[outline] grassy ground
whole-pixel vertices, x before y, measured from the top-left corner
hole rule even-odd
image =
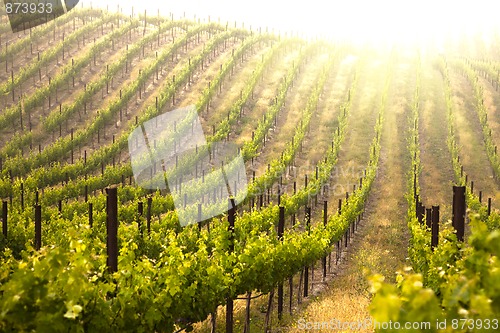
[[[302,117],[302,112],[306,105],[309,97],[317,82],[323,67],[328,60],[327,54],[319,54],[310,59],[301,70],[287,95],[283,109],[280,113],[277,120],[277,126],[269,130],[268,141],[255,161],[254,165],[249,168],[256,171],[257,176],[261,175],[266,171],[269,161],[279,157],[281,152],[285,149],[286,145],[290,142],[294,133],[294,129],[300,125],[300,120]]]
[[[449,150],[447,146],[447,129],[444,125],[447,121],[443,86],[441,75],[438,71],[432,64],[432,59],[424,59],[422,63],[419,118],[420,154],[422,169],[420,176],[420,185],[421,189],[420,194],[422,203],[426,206],[439,205],[442,219],[451,218],[452,188],[454,177]]]
[[[314,176],[316,165],[330,147],[333,134],[337,129],[338,125],[339,107],[344,101],[347,91],[351,86],[353,80],[357,59],[351,55],[341,60],[340,64],[336,66],[336,72],[325,82],[325,89],[318,105],[318,112],[311,118],[310,131],[304,140],[302,152],[298,154],[295,160],[296,168],[292,171],[292,175],[299,185],[304,181],[305,175]],[[293,179],[287,182],[293,184]]]
[[[226,49],[220,48],[214,57],[212,52],[204,62],[204,69],[199,68],[193,76],[195,82],[178,93],[178,98],[182,101],[177,105],[180,107],[189,106],[187,105],[195,104],[200,96],[202,91],[207,88],[208,84],[217,76],[220,71],[221,65],[223,66],[230,58],[233,49],[237,49],[243,43],[239,40],[234,44],[232,37],[228,42]],[[208,113],[208,117],[212,116],[213,107]]]
[[[474,181],[474,185],[475,191],[483,191],[483,198],[492,197],[494,202],[500,201],[500,188],[497,182],[495,181],[493,172],[488,159],[483,141],[483,137],[480,123],[474,107],[473,91],[471,86],[464,77],[455,72],[450,72],[450,77],[453,93],[456,133],[457,142],[460,148],[460,155],[461,161],[464,167],[464,172],[468,174],[468,181]]]
[[[330,184],[330,192],[328,196],[328,201],[334,203],[341,199],[345,198],[346,192],[352,192],[353,186],[359,184],[359,179],[363,174],[366,166],[369,160],[369,148],[375,134],[374,127],[377,115],[377,108],[380,101],[380,88],[383,84],[384,75],[383,64],[377,61],[365,60],[361,59],[357,61],[366,61],[366,64],[357,64],[362,67],[359,74],[358,86],[354,95],[346,129],[346,135],[341,147],[337,164],[333,172]]]
[[[253,97],[248,100],[244,108],[244,112],[247,116],[241,119],[240,124],[234,129],[236,137],[234,142],[239,145],[248,140],[251,140],[251,134],[255,127],[258,121],[274,102],[274,98],[283,78],[286,74],[292,64],[297,61],[299,54],[298,50],[282,49],[280,55],[274,59],[270,66],[264,71],[262,79],[255,88]]]
[[[239,98],[241,91],[247,83],[248,78],[250,78],[253,72],[254,68],[260,64],[262,60],[262,56],[268,52],[270,48],[264,43],[261,44],[263,45],[254,47],[254,53],[248,53],[244,58],[243,62],[238,61],[234,68],[233,75],[227,76],[223,84],[221,93],[215,95],[212,99],[210,108],[208,113],[204,112],[201,113],[202,125],[203,127],[211,130],[212,126],[218,124],[227,117],[227,113],[236,100]]]

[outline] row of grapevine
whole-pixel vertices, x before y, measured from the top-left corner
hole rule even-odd
[[[489,215],[485,213],[485,208],[467,185],[466,195],[470,221],[470,234],[466,243],[458,241],[456,233],[449,222],[442,223],[439,232],[439,243],[432,249],[430,231],[415,218],[416,203],[414,194],[419,192],[418,178],[413,178],[414,174],[410,173],[407,196],[409,204],[408,221],[412,239],[409,250],[412,267],[399,274],[396,286],[383,282],[383,276],[372,276],[372,286],[375,296],[371,305],[372,313],[378,321],[412,322],[416,319],[431,322],[431,331],[438,331],[437,322],[446,320],[451,324],[447,327],[455,332],[466,332],[484,329],[489,330],[498,328],[497,305],[500,294],[493,285],[497,283],[499,278],[497,272],[499,268],[497,260],[499,254],[497,243],[497,231],[490,231],[498,226],[499,216],[495,211]],[[443,76],[448,117],[448,141],[457,183],[466,185],[459,160],[457,147],[454,134],[453,108],[451,98],[451,92],[446,61],[440,58],[440,69]],[[409,151],[412,156],[412,165],[416,170],[420,169],[418,137],[418,128],[411,129]],[[418,96],[419,86],[417,85],[412,119],[418,123]],[[380,308],[382,303],[386,309]]]

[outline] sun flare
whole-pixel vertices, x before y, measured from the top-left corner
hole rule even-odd
[[[395,43],[409,45],[425,43],[441,46],[444,39],[454,40],[459,37],[480,32],[487,34],[496,30],[498,26],[496,16],[500,3],[489,1],[435,1],[425,0],[417,2],[390,0],[371,1],[367,0],[338,1],[311,0],[300,2],[255,0],[250,2],[246,1],[216,0],[209,1],[193,0],[159,2],[155,0],[143,0],[138,3],[134,3],[115,0],[98,1],[98,6],[107,7],[112,10],[119,5],[123,12],[131,12],[133,6],[136,13],[146,9],[153,13],[159,12],[163,15],[172,15],[177,18],[183,16],[205,20],[218,19],[249,28],[258,29],[266,29],[313,38],[320,37],[357,43],[386,45]],[[84,5],[91,5],[92,1],[85,1]]]

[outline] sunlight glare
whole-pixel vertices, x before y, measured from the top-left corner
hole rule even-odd
[[[100,7],[108,6],[110,10],[116,10],[119,3],[124,13],[129,13],[133,4],[136,13],[148,9],[154,16],[159,8],[161,15],[173,14],[175,18],[185,17],[207,20],[209,15],[213,21],[219,19],[223,22],[228,22],[233,26],[235,21],[240,28],[244,22],[246,28],[261,29],[269,28],[275,31],[312,38],[320,37],[353,42],[384,45],[396,43],[401,44],[411,44],[430,43],[441,46],[444,38],[453,38],[482,31],[488,32],[498,28],[496,16],[500,8],[500,2],[492,1],[446,1],[428,0],[414,1],[380,0],[376,1],[364,0],[339,1],[310,0],[301,2],[260,0],[248,1],[224,0],[195,0],[171,1],[143,0],[135,4],[117,0],[98,1]],[[85,1],[85,5],[90,5],[91,1]]]

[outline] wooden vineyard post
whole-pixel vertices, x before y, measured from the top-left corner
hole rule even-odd
[[[279,208],[279,212],[278,233],[278,237],[281,242],[283,239],[284,232],[285,216],[285,209],[282,205]],[[278,307],[277,305],[278,313],[278,319],[282,321],[283,305],[283,300],[284,296],[283,289],[283,283],[281,282],[278,286]]]
[[[416,216],[420,224],[422,224],[424,223],[423,219],[425,210],[425,208],[420,201],[417,201],[416,203],[417,207],[416,212]]]
[[[34,243],[36,251],[40,250],[41,246],[41,206],[39,205],[35,205],[35,243]]]
[[[290,315],[292,314],[293,296],[293,277],[292,275],[289,279],[289,294],[290,292],[289,301],[289,311]],[[295,220],[296,216],[295,213],[293,213],[291,219],[291,226],[293,227],[295,224]],[[294,181],[293,186],[293,193],[296,194],[297,190],[296,181]],[[298,297],[300,301],[300,282],[299,284],[299,290]]]
[[[278,190],[277,188],[278,194],[277,192],[278,199],[278,203],[277,203],[279,207],[281,204],[281,186],[282,185],[278,184]]]
[[[71,139],[71,164],[74,164],[74,149],[73,144],[74,134],[74,130],[75,129],[71,128],[71,135],[70,133]]]
[[[91,229],[93,225],[93,204],[91,203],[88,204],[89,212],[89,225]]]
[[[15,101],[15,97],[14,82],[14,74],[13,70],[11,70],[11,74],[12,90],[12,99],[13,103]],[[22,126],[22,116],[21,118],[21,128]]]
[[[438,244],[439,224],[439,206],[432,206],[431,219],[431,236],[432,234],[431,243],[431,249],[434,249]]]
[[[324,256],[322,259],[323,277],[323,281],[325,281],[327,273],[327,256]],[[328,207],[328,203],[325,199],[324,203],[323,214],[323,223],[326,228],[327,222],[327,215]],[[331,254],[329,254],[329,258],[331,258]]]
[[[357,216],[351,223],[350,234],[352,238],[355,232],[356,226]]]
[[[235,216],[236,208],[234,199],[230,198],[228,200],[228,220],[229,224],[228,228],[229,234],[229,251],[231,254],[234,250],[234,238]],[[233,300],[229,294],[228,296],[226,306],[226,333],[233,333]]]
[[[147,199],[147,212],[146,216],[147,222],[147,229],[149,235],[150,233],[151,215],[152,203],[152,199],[153,198],[149,197]]]
[[[303,295],[304,297],[308,297],[309,282],[309,268],[306,264],[306,266],[304,269],[304,286]],[[308,232],[308,234],[310,233],[309,231],[311,219],[311,209],[310,207],[306,207],[306,228]]]
[[[487,214],[489,217],[491,213],[491,208],[492,200],[491,198],[488,198]]]
[[[106,188],[107,198],[106,202],[107,222],[107,262],[108,270],[112,273],[117,272],[118,268],[118,246],[117,242],[118,220],[118,209],[117,192],[117,188]]]
[[[210,322],[211,329],[210,333],[216,333],[216,325],[217,311],[217,307],[211,314],[211,324]]]
[[[292,215],[292,222],[291,220],[292,228],[295,224],[296,220],[296,215],[294,212]],[[293,194],[295,195],[297,192],[297,185],[296,181],[294,181],[293,186]]]
[[[452,219],[452,224],[457,234],[457,238],[459,241],[463,241],[464,234],[465,220],[465,208],[466,210],[465,201],[465,186],[453,186],[453,196]]]
[[[417,192],[417,175],[418,174],[414,173],[413,184],[414,193],[414,197],[416,198],[418,197]],[[415,167],[414,169],[416,169],[416,164]],[[415,200],[418,201],[418,199]]]
[[[349,232],[350,231],[349,227],[348,227],[345,232],[344,235],[345,244],[345,248],[349,247],[348,246],[350,237]],[[347,206],[348,203],[349,195],[347,191],[346,194],[346,198],[345,202]]]
[[[8,216],[8,202],[4,200],[2,203],[2,232],[4,237],[7,238],[8,234],[8,226],[7,222]]]
[[[426,215],[425,214],[426,222],[426,227],[430,229],[431,228],[431,224],[432,210],[431,208],[427,208],[425,209]]]
[[[142,237],[143,233],[141,225],[141,219],[143,215],[144,208],[143,206],[143,202],[141,201],[142,202],[138,202],[138,228]]]
[[[419,214],[420,223],[423,224],[425,224],[425,219],[426,209],[424,205],[423,206],[422,202],[419,202],[420,209]]]
[[[341,241],[340,238],[337,242],[336,260],[336,264],[338,264],[339,258],[340,260],[341,248]],[[342,199],[339,199],[338,204],[338,215],[341,215],[342,209]]]

